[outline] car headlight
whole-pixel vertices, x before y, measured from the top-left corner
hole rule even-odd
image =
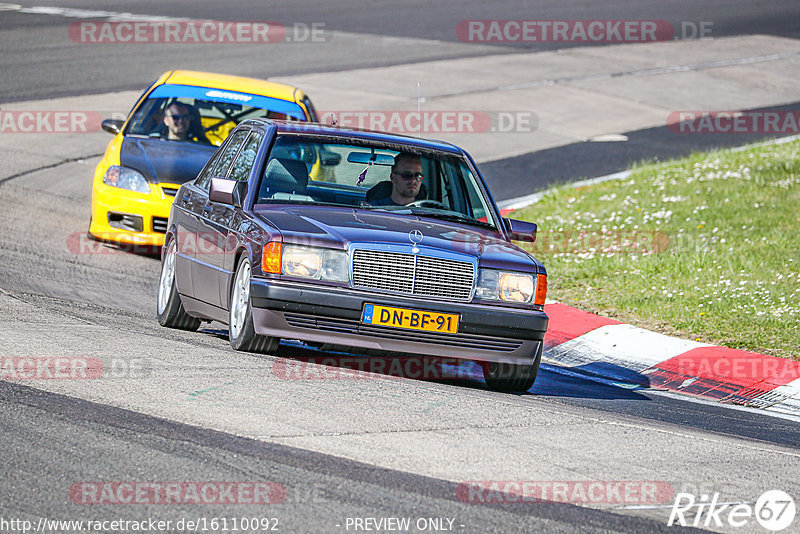
[[[349,272],[346,252],[330,249],[284,244],[282,252],[281,265],[281,273],[286,275],[321,280],[344,282],[349,281]]]
[[[502,271],[490,269],[480,269],[475,295],[477,298],[522,303],[527,303],[531,302],[536,292],[536,279],[534,275],[523,273]]]
[[[137,171],[127,167],[114,165],[109,167],[103,178],[103,183],[110,186],[147,194],[151,192],[149,184],[143,175]]]

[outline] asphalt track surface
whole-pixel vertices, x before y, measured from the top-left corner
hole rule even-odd
[[[580,179],[604,176],[623,171],[638,163],[650,163],[688,156],[695,152],[740,146],[786,136],[778,136],[758,133],[714,134],[695,136],[677,135],[665,126],[625,132],[626,142],[582,142],[569,144],[509,158],[484,163],[480,168],[498,202],[522,196],[516,186],[517,176],[527,176],[526,185],[534,191]],[[753,110],[761,112],[779,112],[798,109],[800,102]]]
[[[560,49],[577,46],[573,43],[466,43],[459,40],[456,29],[462,20],[664,20],[676,27],[710,21],[714,37],[756,34],[800,38],[800,4],[790,0],[773,1],[765,5],[744,0],[687,3],[682,1],[606,2],[527,2],[519,0],[497,3],[471,1],[415,2],[387,1],[372,2],[346,1],[326,2],[324,10],[315,2],[282,2],[266,7],[260,2],[103,2],[27,2],[0,9],[0,73],[0,103],[126,90],[141,90],[159,73],[178,67],[267,78],[466,57]],[[569,180],[608,174],[628,168],[633,163],[684,156],[696,150],[734,146],[775,136],[767,134],[706,134],[699,136],[679,136],[664,126],[625,133],[629,140],[624,143],[577,143],[492,162],[481,167],[497,201],[519,196],[514,183],[517,176],[526,176],[527,193]],[[253,21],[276,21],[289,28],[296,24],[323,28],[323,42],[261,45],[231,44],[218,45],[210,55],[206,46],[191,44],[94,45],[75,42],[68,37],[68,26],[82,20],[108,20],[96,12],[131,13],[153,17]],[[795,104],[764,110],[797,109]],[[29,9],[22,13],[16,6]]]
[[[4,516],[37,516],[51,519],[76,517],[62,494],[53,494],[46,489],[69,487],[77,480],[95,480],[104,476],[121,480],[238,480],[244,475],[253,480],[279,480],[287,489],[286,501],[270,507],[252,505],[236,508],[236,516],[277,518],[281,532],[322,532],[343,531],[347,517],[404,517],[457,518],[453,530],[464,532],[529,532],[533,530],[553,532],[666,532],[669,528],[657,522],[561,503],[488,504],[479,506],[458,501],[455,483],[371,466],[363,463],[162,420],[132,412],[2,382],[0,394],[4,409],[0,418],[4,451],[18,465],[40,465],[46,473],[24,469],[3,469],[4,481]],[[176,522],[185,517],[232,517],[231,508],[222,506],[151,508],[107,506],[105,510],[92,510],[93,516],[135,520],[152,517]]]
[[[682,0],[647,0],[632,2],[535,1],[517,0],[490,3],[479,0],[406,1],[400,0],[352,0],[272,2],[199,0],[190,2],[130,1],[91,2],[56,0],[18,2],[24,7],[63,7],[195,19],[254,21],[276,21],[285,25],[324,23],[324,29],[361,35],[361,40],[335,39],[309,47],[297,44],[257,50],[233,46],[220,46],[210,58],[205,47],[160,45],[90,47],[68,40],[65,30],[69,24],[82,19],[57,15],[0,11],[0,70],[3,74],[0,102],[143,88],[154,75],[177,66],[266,77],[293,74],[345,70],[361,67],[411,63],[421,60],[558,49],[577,45],[573,43],[510,43],[478,45],[459,41],[455,28],[462,20],[664,20],[679,28],[682,23],[712,22],[714,37],[748,34],[760,34],[800,38],[800,5],[792,0],[753,2],[749,0],[719,0],[711,2],[686,2]],[[418,39],[405,46],[398,42],[387,48],[371,46],[369,35]]]
[[[561,503],[474,505],[458,501],[453,480],[416,474],[399,462],[396,469],[354,459],[151,415],[133,408],[142,404],[134,395],[113,405],[17,383],[0,382],[1,506],[2,517],[124,519],[241,516],[278,517],[283,532],[343,532],[346,517],[454,517],[459,532],[659,532],[667,529],[665,520]],[[64,250],[63,231],[83,232],[89,198],[85,180],[78,183],[69,176],[89,175],[92,166],[81,162],[0,182],[4,232],[0,237],[0,284],[4,322],[21,322],[63,344],[72,330],[103,328],[124,341],[136,336],[180,341],[188,354],[227,349],[220,324],[192,334],[166,332],[154,322],[153,311],[159,261],[148,256],[112,253],[80,258]],[[288,2],[265,11],[260,3],[159,2],[47,2],[43,4],[198,18],[324,22],[329,29],[442,41],[434,46],[405,47],[383,55],[333,42],[318,57],[302,58],[302,49],[287,55],[263,58],[243,74],[314,72],[497,52],[498,47],[466,46],[445,29],[464,19],[535,18],[571,19],[654,18],[670,20],[714,20],[721,33],[756,32],[799,37],[800,6],[795,2],[773,2],[766,6],[744,2],[639,2],[634,13],[628,4],[549,3],[531,8],[527,1],[501,4],[437,2],[432,9],[427,3],[373,2],[368,9],[355,2],[330,2],[323,12],[310,2]],[[800,445],[800,424],[749,410],[738,410],[596,380],[572,371],[544,365],[534,388],[526,395],[502,395],[487,390],[480,379],[455,383],[414,380],[395,381],[398,414],[408,410],[408,399],[435,393],[453,404],[499,404],[565,419],[573,417],[642,429],[657,435],[689,434],[703,441],[796,452]],[[142,87],[142,80],[179,62],[187,68],[228,61],[231,51],[222,51],[223,59],[201,57],[208,52],[185,47],[170,51],[170,57],[120,50],[92,58],[77,45],[63,46],[63,31],[71,20],[52,15],[25,14],[0,11],[2,102]],[[89,480],[275,480],[289,488],[285,503],[272,507],[201,507],[117,506],[75,507],[65,491],[75,482]],[[560,178],[597,175],[618,170],[623,161],[641,156],[641,149],[620,160],[610,144],[598,144],[594,154],[569,166]],[[528,462],[572,466],[576,449],[591,449],[604,427],[586,435],[575,435]],[[344,402],[369,408],[359,391],[321,383],[316,390],[298,385],[297,397],[317,395],[326,400],[342,394]],[[657,146],[657,155],[676,155],[689,148],[677,146],[655,131],[641,132],[641,147]],[[753,483],[763,492],[787,470],[777,463],[764,463]],[[665,456],[682,454],[665,440],[665,449],[630,458],[630,463],[660,465]],[[491,163],[499,176],[529,164],[533,155]],[[566,148],[560,153],[537,155],[557,168]],[[287,344],[278,357],[295,358],[305,353]],[[603,467],[612,450],[597,449],[595,462]],[[698,465],[696,485],[719,471],[705,471]],[[626,471],[622,466],[607,465],[607,478]],[[91,334],[76,350],[92,350]],[[7,338],[3,353],[20,347]],[[797,486],[779,488],[799,495]],[[120,343],[121,355],[132,348]],[[498,437],[509,431],[500,426]]]

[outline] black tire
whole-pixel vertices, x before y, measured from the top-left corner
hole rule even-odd
[[[483,372],[486,383],[493,390],[505,392],[524,392],[532,387],[537,377],[542,355],[542,347],[541,345],[532,364],[528,365],[520,365],[498,362],[482,362]]]
[[[175,285],[175,262],[176,248],[174,240],[170,240],[166,245],[166,251],[163,257],[157,300],[157,315],[159,323],[163,326],[182,330],[195,331],[200,327],[201,320],[187,314],[183,306]]]
[[[259,335],[255,333],[252,315],[252,309],[250,297],[250,277],[251,271],[249,258],[243,254],[238,264],[231,289],[229,311],[229,338],[231,346],[234,350],[266,354],[273,354],[277,352],[280,340],[279,338]]]

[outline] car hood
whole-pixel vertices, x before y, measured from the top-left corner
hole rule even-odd
[[[315,206],[269,207],[257,205],[254,212],[269,224],[280,229],[284,242],[341,248],[353,243],[384,243],[411,246],[410,233],[418,229],[422,234],[422,240],[418,245],[423,252],[428,247],[477,257],[482,267],[539,272],[539,266],[528,253],[505,240],[500,233],[462,224],[432,219],[420,216],[371,210],[349,209]]]
[[[127,137],[123,141],[120,152],[120,161],[122,166],[132,168],[143,174],[148,181],[155,183],[171,183],[180,184],[192,180],[198,175],[217,147],[187,142],[170,141],[163,139],[155,139]]]

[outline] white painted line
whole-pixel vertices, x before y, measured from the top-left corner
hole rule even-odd
[[[93,10],[45,6],[38,6],[26,7],[16,4],[5,4],[0,4],[0,11],[18,11],[22,13],[33,14],[59,16],[68,18],[89,19],[106,19],[113,22],[132,21],[187,21],[190,19],[162,16],[158,16],[135,14],[127,12],[115,12],[99,10]]]
[[[622,134],[616,133],[612,133],[610,134],[604,134],[591,137],[585,140],[589,142],[600,143],[625,142],[629,140],[628,136]]]
[[[0,11],[17,11],[21,13],[57,16],[80,19],[103,19],[112,22],[188,22],[194,19],[189,18],[138,14],[127,12],[119,12],[61,7],[43,6],[24,7],[18,4],[0,3]],[[383,43],[396,46],[442,45],[450,42],[434,39],[411,38],[377,35]],[[361,38],[365,35],[372,34],[338,31],[334,31],[336,37],[342,37]]]
[[[539,202],[544,195],[548,193],[549,189],[527,195],[498,202],[499,209],[520,209],[532,204]],[[570,183],[571,187],[578,188],[613,180],[618,180],[627,178],[631,175],[632,171],[626,170],[615,173]]]
[[[502,201],[497,203],[499,209],[504,210],[509,209],[513,210],[520,209],[539,202],[550,190],[550,189]],[[627,179],[632,173],[631,169],[615,173],[593,178],[570,183],[571,187],[578,188],[613,180]],[[795,135],[776,139],[774,139],[721,150],[729,150],[733,152],[740,152],[764,146],[777,145],[788,143],[800,139],[800,135]]]
[[[733,152],[740,152],[755,148],[762,146],[779,145],[784,144],[800,139],[800,135],[792,135],[794,136],[783,137],[778,139],[774,139],[733,148],[727,149]]]

